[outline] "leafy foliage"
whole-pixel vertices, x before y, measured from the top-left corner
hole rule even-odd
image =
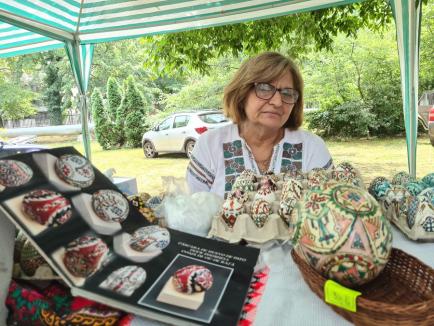
[[[30,116],[36,112],[36,110],[32,103],[33,100],[37,98],[37,94],[31,91],[25,89],[17,85],[9,83],[2,83],[0,80],[0,127],[3,127],[3,120],[10,120],[21,119]]]
[[[116,114],[119,107],[122,101],[122,96],[121,89],[116,79],[116,78],[112,77],[112,76],[108,79],[106,89],[107,87],[107,106],[108,116],[111,121],[115,121],[116,119]]]
[[[103,100],[101,93],[98,89],[95,89],[91,96],[92,112],[92,116],[95,126],[95,132],[97,140],[100,145],[103,149],[107,149],[111,148],[111,144],[109,136],[111,132],[111,124],[107,116],[106,111],[104,107]]]

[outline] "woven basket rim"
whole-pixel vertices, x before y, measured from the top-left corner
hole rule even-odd
[[[371,311],[373,312],[392,313],[396,314],[398,311],[401,315],[407,313],[414,314],[415,311],[422,310],[428,310],[426,306],[432,307],[431,310],[434,317],[434,298],[425,300],[426,301],[409,304],[395,304],[377,300],[373,300],[363,297],[363,292],[362,295],[357,298],[357,306],[362,309]],[[294,261],[298,266],[306,282],[310,286],[311,281],[314,279],[318,281],[322,284],[320,291],[322,295],[319,295],[324,302],[324,283],[328,280],[306,262],[296,253],[295,249],[291,249],[291,254]],[[422,266],[426,267],[432,270],[434,275],[434,269],[428,266],[417,258],[400,249],[393,247],[392,250],[399,253],[409,256]],[[309,270],[315,277],[311,277],[304,273],[303,268],[300,268],[301,265]],[[427,311],[427,318],[430,316]],[[305,278],[311,278],[308,280]]]

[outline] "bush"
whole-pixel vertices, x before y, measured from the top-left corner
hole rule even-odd
[[[95,126],[95,132],[97,140],[100,145],[103,149],[110,149],[111,147],[109,136],[111,132],[111,125],[108,119],[104,108],[102,96],[99,90],[95,89],[91,97],[91,101],[92,115]]]
[[[107,115],[110,122],[112,126],[112,130],[109,136],[110,142],[112,146],[119,146],[123,141],[122,133],[122,129],[116,125],[117,115],[117,111],[119,108],[122,101],[122,94],[121,89],[117,81],[114,77],[110,77],[107,82]]]
[[[372,122],[375,117],[370,111],[369,107],[359,101],[352,102],[347,102],[343,104],[333,106],[329,108],[309,113],[306,117],[310,129],[315,129],[317,133],[323,136],[328,137],[334,136],[339,137],[363,137],[369,136],[369,132]]]
[[[125,120],[125,127],[126,145],[129,147],[141,147],[141,141],[144,130],[149,128],[144,124],[146,123],[145,118],[142,111],[136,111],[129,114]]]

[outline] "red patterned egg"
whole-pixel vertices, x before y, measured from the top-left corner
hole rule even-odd
[[[44,258],[42,257],[29,240],[26,240],[22,248],[20,256],[20,266],[23,273],[28,276],[34,276],[36,271],[41,265],[45,265],[47,264]]]
[[[108,254],[108,246],[100,239],[93,236],[82,236],[71,242],[67,245],[63,261],[65,266],[71,274],[77,277],[87,277],[97,271]]]
[[[202,292],[208,290],[212,287],[213,281],[213,277],[211,271],[207,268],[203,266],[195,265],[188,265],[178,270],[174,273],[172,278],[175,289],[180,292],[190,294],[197,292]]]
[[[269,215],[271,211],[270,203],[264,200],[260,199],[258,199],[253,202],[251,210],[251,217],[253,221],[258,228],[262,228],[264,226],[268,219]]]
[[[17,187],[29,182],[33,175],[33,172],[30,167],[26,164],[22,162],[15,160],[0,160],[0,185],[7,187]]]
[[[25,195],[23,199],[22,208],[23,212],[32,219],[42,225],[53,226],[66,223],[71,218],[72,214],[72,209],[70,201],[59,193],[49,190],[39,189],[30,192]]]

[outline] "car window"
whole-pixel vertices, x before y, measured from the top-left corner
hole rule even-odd
[[[186,115],[181,115],[183,116],[176,116],[174,120],[174,123],[173,128],[176,128],[185,127],[188,123],[190,119],[190,117]]]
[[[203,122],[213,124],[213,123],[217,123],[226,122],[227,120],[227,118],[221,113],[209,113],[205,114],[199,115],[199,117]]]
[[[164,130],[170,129],[171,127],[173,118],[169,118],[165,120],[159,125],[158,129],[159,131]]]

